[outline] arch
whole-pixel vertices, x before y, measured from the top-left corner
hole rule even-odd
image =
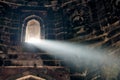
[[[27,22],[26,30],[25,37],[25,42],[28,42],[32,40],[32,39],[36,39],[37,40],[41,39],[41,35],[40,24],[37,20],[33,19],[31,19],[31,20]]]
[[[28,76],[24,76],[16,79],[17,80],[30,80],[28,79],[33,80],[47,80],[45,79],[37,76],[31,75],[26,75]]]
[[[21,42],[25,42],[26,40],[26,30],[28,27],[28,23],[30,25],[34,24],[39,25],[40,30],[39,28],[40,32],[40,39],[44,39],[45,35],[44,23],[41,17],[40,17],[36,15],[29,15],[31,16],[27,16],[23,21],[22,27],[21,30]]]

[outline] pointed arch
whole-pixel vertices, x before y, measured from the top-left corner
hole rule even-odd
[[[30,35],[26,35],[28,32],[28,28],[31,28],[30,27],[30,25],[36,26],[34,25],[39,25],[39,29],[37,29],[41,31],[39,33],[40,37],[38,38],[43,39],[45,38],[45,29],[43,28],[45,28],[43,19],[39,16],[35,15],[31,15],[29,16],[28,16],[24,18],[21,30],[21,42],[24,43],[27,39],[26,38],[28,37],[25,37]],[[33,28],[33,27],[32,26],[32,28]],[[36,30],[36,32],[37,32],[37,31]],[[28,26],[29,26],[29,27],[28,27]]]
[[[33,19],[32,19],[27,22],[27,23],[25,35],[25,42],[29,42],[30,40],[34,39],[38,40],[41,39],[41,31],[40,24],[37,20]]]

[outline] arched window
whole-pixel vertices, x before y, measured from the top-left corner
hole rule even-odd
[[[41,38],[40,24],[39,21],[35,20],[36,19],[32,19],[27,22],[27,23],[25,35],[25,42],[32,42],[38,40],[38,42]]]

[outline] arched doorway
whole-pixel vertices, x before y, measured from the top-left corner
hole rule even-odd
[[[36,19],[32,19],[28,21],[26,26],[25,37],[25,42],[29,42],[38,41],[41,39],[41,29],[39,21],[35,20]]]
[[[44,22],[43,22],[43,19],[40,17],[35,15],[31,15],[25,18],[23,22],[22,27],[21,27],[21,41],[24,44],[24,42],[27,42],[30,39],[30,37],[32,38],[33,35],[35,36],[36,39],[40,38],[39,39],[44,39],[45,38],[45,29],[44,28],[46,28],[44,27]],[[36,34],[34,35],[34,34]],[[30,32],[31,32],[31,33]],[[29,33],[30,33],[30,34]],[[38,34],[39,33],[39,34]],[[36,36],[35,35],[36,35]],[[39,37],[38,37],[39,36]]]

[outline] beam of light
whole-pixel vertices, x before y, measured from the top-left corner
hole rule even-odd
[[[32,39],[32,41],[29,41],[38,48],[47,52],[51,54],[51,55],[55,55],[62,58],[67,58],[69,61],[70,57],[72,59],[79,59],[80,61],[81,57],[83,60],[83,58],[87,60],[92,60],[96,62],[97,61],[101,61],[105,62],[103,61],[109,58],[110,58],[112,57],[108,57],[108,56],[105,51],[99,50],[100,49],[96,50],[92,49],[86,46],[73,43],[65,42],[58,41],[46,40],[38,40]]]
[[[86,47],[83,45],[79,45],[72,43],[64,42],[56,41],[46,40],[42,40],[38,43],[34,43],[32,44],[39,48],[51,54],[58,55],[62,55],[60,56],[65,55],[66,55],[66,57],[71,55],[75,55],[73,56],[78,55],[90,58],[92,58],[93,60],[93,56],[95,58],[97,57],[101,57],[102,53],[101,54],[97,54],[100,53],[96,51],[89,48],[90,47]],[[102,58],[104,57],[103,55]],[[98,59],[100,58],[97,58],[97,60]]]
[[[95,50],[95,49],[92,49],[90,47],[84,46],[84,45],[76,44],[77,43],[63,42],[63,41],[41,40],[39,43],[33,43],[33,45],[35,45],[38,48],[45,51],[51,55],[56,56],[58,58],[62,59],[63,61],[66,61],[66,64],[75,65],[77,64],[80,67],[86,65],[87,66],[97,65],[97,67],[100,67],[100,66],[105,66],[103,67],[103,71],[105,72],[105,74],[107,74],[107,72],[109,72],[109,70],[112,70],[113,69],[116,70],[116,72],[112,74],[112,72],[110,71],[112,75],[112,76],[115,75],[116,76],[117,74],[116,73],[118,73],[120,71],[120,68],[119,68],[119,60],[115,57],[114,56],[110,56],[110,55],[106,54],[106,51],[98,49]],[[108,71],[104,71],[104,70],[108,70]],[[111,76],[110,74],[109,76]],[[109,70],[108,69],[109,68]]]

